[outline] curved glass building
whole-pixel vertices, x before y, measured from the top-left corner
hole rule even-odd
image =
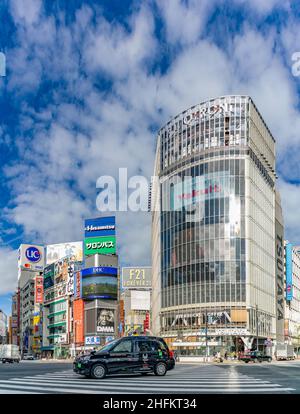
[[[155,171],[156,179],[152,186],[152,254],[153,276],[152,327],[155,333],[163,336],[170,345],[184,354],[204,354],[205,350],[234,352],[257,346],[263,348],[268,340],[276,340],[276,311],[275,238],[275,141],[252,100],[247,96],[226,96],[210,100],[190,108],[175,117],[160,129],[157,140]]]

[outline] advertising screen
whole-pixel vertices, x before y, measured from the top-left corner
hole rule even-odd
[[[116,240],[115,236],[108,236],[104,237],[98,237],[85,239],[84,244],[84,252],[85,256],[97,254],[97,253],[102,254],[116,254]]]
[[[115,216],[112,216],[108,217],[103,217],[91,219],[86,219],[85,222],[85,238],[101,237],[106,236],[115,236]]]
[[[117,275],[118,273],[117,268],[101,267],[97,267],[93,268],[85,269],[82,272],[82,298],[91,300],[96,299],[106,299],[117,300],[118,294],[118,279]]]
[[[46,245],[46,264],[48,265],[64,258],[69,257],[71,261],[78,262],[83,262],[83,243],[81,241],[77,242],[63,243],[58,244]]]
[[[97,312],[97,332],[100,333],[114,333],[115,327],[115,317],[114,310],[110,309],[98,309]]]

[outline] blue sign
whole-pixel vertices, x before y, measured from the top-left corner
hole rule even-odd
[[[286,299],[287,301],[291,301],[293,297],[293,290],[292,286],[293,282],[292,271],[292,244],[288,243],[285,248],[286,250]]]
[[[111,216],[107,217],[103,217],[92,219],[86,219],[85,222],[85,238],[89,238],[107,236],[115,236],[115,216]]]
[[[27,247],[25,254],[26,258],[31,262],[35,263],[40,261],[41,259],[41,255],[40,250],[33,246],[28,248]]]
[[[100,337],[94,336],[87,336],[89,337],[85,337],[85,345],[100,345]]]
[[[118,272],[118,269],[113,267],[94,267],[90,268],[84,269],[81,271],[82,276],[101,275],[112,275],[117,276]]]

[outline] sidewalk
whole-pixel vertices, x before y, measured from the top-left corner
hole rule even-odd
[[[205,360],[205,357],[201,357],[181,356],[179,358],[179,363],[193,363],[214,364],[218,364],[218,362],[214,362],[213,359],[213,357],[209,357],[208,361]],[[228,363],[232,364],[232,363],[236,364],[240,364],[242,362],[238,360],[226,360],[224,359],[222,363],[228,364]]]

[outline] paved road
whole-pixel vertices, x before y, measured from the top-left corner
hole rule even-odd
[[[151,374],[145,377],[139,375],[118,375],[110,376],[102,380],[87,379],[81,376],[74,374],[69,364],[59,363],[42,363],[30,361],[12,365],[0,365],[0,394],[76,393],[85,394],[108,394],[117,393],[121,394],[152,393],[158,394],[167,393],[181,394],[190,393],[243,393],[268,394],[272,393],[281,394],[300,393],[300,362],[281,363],[267,364],[269,363],[245,365],[229,364],[208,365],[202,364],[178,364],[174,370],[168,372],[165,377],[157,377]]]

